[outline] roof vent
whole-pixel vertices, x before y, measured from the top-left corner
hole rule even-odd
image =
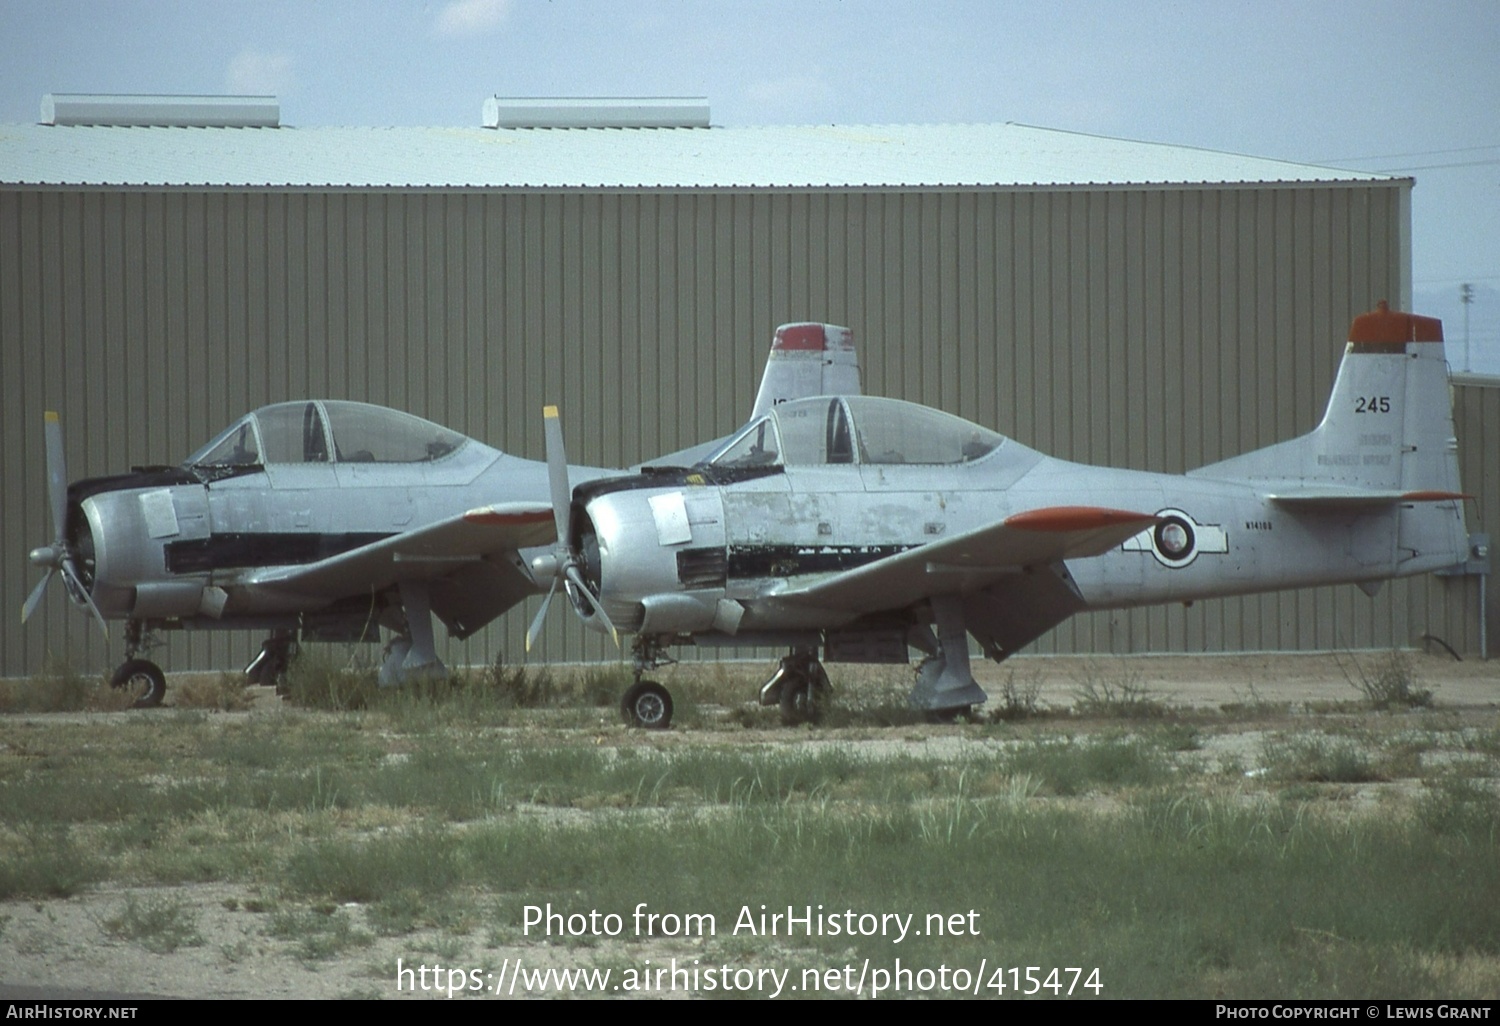
[[[484,101],[483,126],[487,128],[709,128],[709,111],[705,97],[553,97],[519,98],[494,96]]]
[[[157,95],[49,94],[43,96],[41,104],[41,124],[61,126],[196,127],[279,127],[279,100],[273,96],[179,96]]]

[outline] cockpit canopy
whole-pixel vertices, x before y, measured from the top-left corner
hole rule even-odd
[[[750,426],[707,461],[715,467],[734,469],[776,465],[796,466],[838,464],[913,465],[949,465],[971,462],[991,453],[1005,441],[1004,436],[956,416],[915,404],[875,397],[819,397],[782,403]]]
[[[464,435],[407,413],[373,405],[344,401],[298,401],[267,406],[249,413],[187,459],[186,465],[198,467],[247,467],[259,465],[341,462],[352,463],[415,463],[435,461],[455,451],[468,440]]]

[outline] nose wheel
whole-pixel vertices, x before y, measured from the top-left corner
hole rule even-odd
[[[640,729],[665,730],[670,726],[673,714],[673,701],[668,689],[656,681],[642,678],[645,672],[674,664],[676,660],[667,653],[667,638],[657,636],[637,635],[632,643],[634,684],[624,693],[620,706],[622,717],[627,726]]]
[[[639,680],[626,691],[621,703],[621,713],[627,725],[644,729],[663,730],[670,726],[673,713],[673,703],[669,691],[655,680]]]
[[[126,661],[115,671],[110,682],[112,687],[123,690],[133,697],[133,708],[152,708],[160,705],[166,693],[166,684],[163,671],[154,663],[146,659],[134,658]]]
[[[158,665],[147,659],[138,657],[138,653],[159,646],[161,642],[152,626],[145,621],[130,618],[125,625],[125,660],[116,670],[110,680],[111,687],[124,690],[131,695],[133,708],[153,708],[159,706],[165,697],[166,685],[164,673]]]

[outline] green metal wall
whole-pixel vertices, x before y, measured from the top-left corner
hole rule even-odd
[[[61,411],[72,478],[178,460],[244,410],[303,395],[358,399],[411,410],[522,456],[542,457],[540,406],[559,401],[574,461],[627,465],[734,429],[749,410],[773,328],[790,320],[826,320],[854,327],[867,391],[922,401],[986,423],[1057,456],[1176,472],[1310,429],[1320,416],[1350,318],[1386,297],[1399,304],[1409,277],[1405,181],[1358,186],[1131,189],[1057,191],[383,192],[0,190],[0,483],[0,603],[0,674],[32,673],[50,653],[91,669],[119,661],[119,630],[108,647],[56,587],[25,629],[15,614],[37,576],[24,554],[47,540],[42,411]],[[1208,651],[1386,646],[1429,631],[1472,649],[1478,625],[1464,616],[1464,584],[1420,582],[1389,587],[1376,601],[1349,587],[1078,618],[1039,643],[1043,651]],[[243,666],[259,639],[176,635],[162,661],[169,670]],[[446,653],[451,662],[489,662],[498,651],[520,653],[529,607]],[[543,643],[542,658],[609,658],[613,651],[558,615]]]

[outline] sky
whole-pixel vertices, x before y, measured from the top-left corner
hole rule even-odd
[[[478,126],[488,96],[705,96],[715,125],[1009,122],[1413,177],[1413,255],[1416,310],[1445,318],[1454,363],[1500,375],[1500,2],[1493,0],[1049,0],[175,0],[0,0],[0,123],[35,123],[45,93],[275,94],[284,126]],[[1463,283],[1473,285],[1470,305],[1459,300]]]

